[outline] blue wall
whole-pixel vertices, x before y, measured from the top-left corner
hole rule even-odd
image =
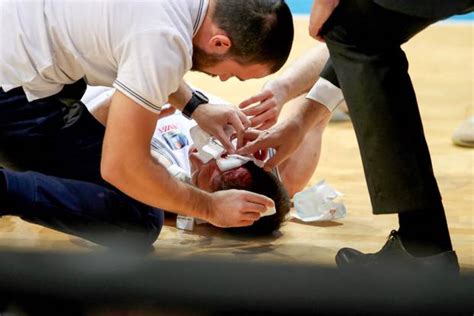
[[[294,14],[309,14],[313,1],[311,0],[288,0],[285,2],[287,2],[291,9]]]

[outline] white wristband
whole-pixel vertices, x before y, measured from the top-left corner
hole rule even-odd
[[[344,97],[341,89],[336,86],[329,81],[321,77],[307,95],[306,98],[320,103],[327,107],[330,112],[333,112],[338,105],[344,101]]]

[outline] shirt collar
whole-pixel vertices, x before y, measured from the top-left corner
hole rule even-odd
[[[200,28],[202,24],[207,13],[208,6],[209,4],[209,0],[198,0],[200,1],[190,0],[193,1],[193,37],[194,37]]]

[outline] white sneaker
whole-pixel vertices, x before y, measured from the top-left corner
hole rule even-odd
[[[461,124],[455,132],[453,133],[452,138],[454,144],[459,146],[466,147],[474,147],[474,116],[472,116]]]

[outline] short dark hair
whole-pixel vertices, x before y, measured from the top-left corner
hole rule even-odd
[[[241,64],[263,64],[270,65],[272,73],[278,71],[285,63],[291,51],[294,35],[294,30],[292,14],[288,6],[284,0],[217,0],[213,15],[213,22],[221,29],[226,32],[232,43],[229,53]]]
[[[267,235],[279,229],[286,219],[286,217],[290,210],[290,199],[288,194],[282,183],[278,180],[276,176],[255,165],[253,162],[249,162],[241,167],[250,173],[248,179],[235,179],[223,177],[219,190],[226,190],[235,189],[251,191],[269,197],[275,202],[276,214],[268,216],[262,217],[251,226],[241,227],[225,228],[226,231],[236,233],[253,236],[258,236]]]

